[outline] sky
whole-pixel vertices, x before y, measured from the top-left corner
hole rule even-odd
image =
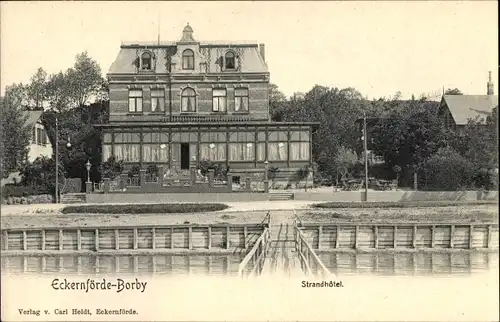
[[[465,94],[486,94],[487,71],[492,71],[496,94],[498,91],[498,17],[496,1],[387,1],[376,1],[315,2],[311,1],[221,2],[100,2],[2,2],[1,7],[1,95],[7,85],[20,82],[27,83],[38,67],[43,67],[49,74],[65,70],[74,64],[76,54],[85,51],[100,64],[104,76],[118,53],[121,42],[133,40],[156,41],[160,29],[160,39],[166,41],[176,41],[180,39],[183,27],[189,22],[197,40],[253,41],[266,44],[266,57],[272,81],[288,96],[296,92],[308,92],[315,84],[339,88],[354,87],[368,98],[391,97],[399,90],[405,99],[422,93],[440,95],[443,88],[458,88]]]

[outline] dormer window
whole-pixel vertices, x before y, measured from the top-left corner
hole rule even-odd
[[[184,70],[194,70],[194,53],[192,50],[188,49],[185,49],[182,55],[183,67]]]
[[[225,69],[235,69],[235,55],[234,53],[230,51],[225,54]]]
[[[151,54],[147,52],[146,52],[142,54],[141,59],[141,69],[144,70],[151,70]]]

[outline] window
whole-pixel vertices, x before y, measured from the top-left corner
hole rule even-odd
[[[201,160],[220,161],[226,161],[226,133],[222,132],[210,132],[208,133],[202,133],[200,140],[203,143],[200,143],[200,156]]]
[[[41,143],[42,145],[46,145],[48,141],[48,138],[45,130],[43,128],[42,130],[42,134]]]
[[[163,112],[165,109],[165,90],[163,89],[152,89],[151,92],[151,111],[154,112]]]
[[[192,50],[188,49],[185,49],[182,55],[183,65],[183,69],[188,70],[194,70],[194,53]]]
[[[229,161],[255,161],[255,132],[235,132],[230,134],[229,153]]]
[[[283,132],[273,131],[274,132],[269,132],[268,137],[269,140],[267,154],[268,152],[268,161],[287,161],[287,133]]]
[[[226,97],[226,89],[213,89],[213,111],[216,112],[226,112],[227,110]]]
[[[296,132],[292,132],[290,138],[290,161],[308,161],[310,158],[310,139],[308,131],[298,131]]]
[[[146,52],[147,53],[143,53],[141,57],[141,69],[144,70],[151,70],[151,54]]]
[[[195,91],[191,88],[187,88],[182,91],[181,100],[181,111],[184,112],[195,112],[196,110],[196,95]]]
[[[102,147],[102,162],[107,162],[111,156],[111,147],[113,147],[109,144],[103,144]]]
[[[36,144],[36,127],[33,127],[32,132],[32,137],[31,141],[32,139],[32,144]]]
[[[129,112],[142,112],[142,90],[139,89],[129,90]]]
[[[249,104],[248,89],[244,88],[236,88],[235,91],[235,111],[238,112],[248,112],[249,107],[248,104]]]
[[[41,128],[37,128],[37,138],[36,143],[37,145],[41,145],[42,143],[42,130]]]
[[[143,147],[142,145],[143,152],[142,157],[142,161],[147,162],[160,162],[164,164],[168,162],[168,153],[169,149],[168,134],[166,133],[145,133],[143,139]]]
[[[126,162],[139,162],[140,158],[140,137],[138,133],[116,133],[115,137],[113,153],[117,161],[122,160]]]
[[[235,69],[235,55],[234,53],[230,51],[225,54],[225,69]]]

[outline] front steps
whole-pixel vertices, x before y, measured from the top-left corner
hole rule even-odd
[[[86,203],[86,194],[84,193],[68,193],[66,194],[62,194],[60,197],[60,203],[65,204],[84,203]]]
[[[271,201],[291,200],[294,200],[294,193],[292,192],[283,192],[279,191],[281,192],[270,192],[268,195],[268,200]]]

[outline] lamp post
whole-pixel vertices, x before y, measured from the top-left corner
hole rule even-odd
[[[265,166],[264,183],[264,189],[267,194],[269,191],[269,177],[268,179],[269,164],[268,160],[265,160],[264,164]]]
[[[90,179],[90,174],[91,164],[89,160],[88,160],[86,164],[85,164],[87,171],[87,182],[91,182]]]
[[[363,201],[368,201],[368,159],[367,138],[367,129],[366,118],[366,114],[365,112],[363,119],[363,138],[362,136],[363,141],[365,158],[365,183],[364,187],[365,189],[363,199]]]

